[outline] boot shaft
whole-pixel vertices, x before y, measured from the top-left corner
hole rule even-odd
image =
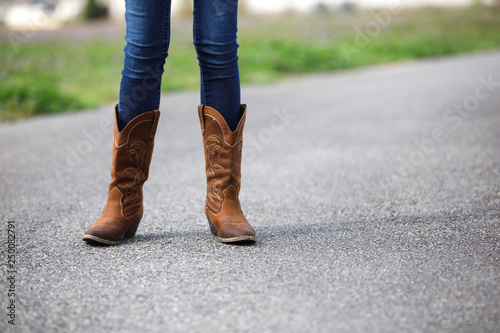
[[[234,186],[237,195],[239,192],[241,181],[241,165],[243,138],[243,132],[246,116],[246,105],[241,105],[240,114],[240,120],[235,132],[231,131],[225,120],[219,112],[211,107],[200,105],[198,109],[203,140],[204,148],[207,182],[207,205],[215,214],[221,210],[224,197],[224,190],[229,186]]]
[[[147,112],[138,116],[126,125],[121,132],[118,130],[117,121],[117,107],[115,107],[115,122],[113,144],[113,157],[111,167],[111,180],[109,186],[109,190],[115,187],[123,193],[122,202],[124,216],[130,215],[139,209],[142,203],[142,187],[144,183],[148,178],[150,165],[152,157],[154,145],[154,139],[160,114],[158,110]]]

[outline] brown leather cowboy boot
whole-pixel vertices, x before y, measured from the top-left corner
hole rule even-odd
[[[246,105],[241,105],[240,113],[241,117],[236,130],[232,132],[221,114],[213,108],[201,104],[198,109],[203,139],[206,165],[207,187],[207,197],[205,211],[212,233],[217,236],[219,241],[229,243],[247,241],[255,241],[256,237],[255,231],[242,213],[238,197],[241,180],[241,163],[243,136],[243,131],[246,115]]]
[[[154,138],[160,114],[158,110],[147,112],[136,117],[119,133],[117,122],[118,105],[115,109],[114,139],[113,144],[113,155],[111,169],[111,180],[109,187],[107,203],[102,214],[92,226],[85,233],[82,239],[88,242],[96,242],[109,245],[119,244],[125,238],[134,236],[143,214],[143,205],[142,186],[147,179],[154,146]]]

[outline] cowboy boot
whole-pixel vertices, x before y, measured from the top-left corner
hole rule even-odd
[[[242,213],[238,197],[241,181],[241,166],[243,131],[246,115],[246,105],[241,105],[240,112],[240,120],[236,130],[232,132],[221,114],[213,108],[200,104],[198,111],[203,139],[207,181],[207,195],[205,211],[212,233],[222,242],[229,243],[247,241],[255,241],[256,237],[255,231]]]
[[[154,138],[160,114],[158,110],[147,112],[136,117],[126,125],[124,129],[120,132],[117,125],[117,119],[118,105],[115,109],[114,139],[113,144],[113,155],[111,169],[111,181],[109,185],[108,200],[102,214],[97,220],[83,235],[83,241],[94,242],[110,245],[119,244],[125,238],[134,236],[143,214],[143,203],[142,188],[144,183],[147,179],[154,146]]]

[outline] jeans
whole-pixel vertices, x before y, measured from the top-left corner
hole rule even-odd
[[[124,65],[120,87],[118,114],[118,125],[120,130],[136,116],[148,111],[159,109],[161,84],[165,61],[168,55],[170,35],[171,0],[126,0],[126,40]],[[214,108],[222,114],[232,131],[236,129],[240,116],[240,85],[237,50],[237,20],[238,0],[194,0],[193,23],[193,39],[199,63],[201,82],[200,86],[201,103]]]

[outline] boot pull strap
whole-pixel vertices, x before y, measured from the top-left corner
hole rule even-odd
[[[157,129],[158,121],[159,123],[160,112],[159,110],[155,110],[154,112],[154,116],[151,128],[151,131],[149,136],[151,141],[153,141],[155,137],[155,134]]]
[[[201,130],[201,134],[204,135],[205,131],[205,124],[204,109],[205,105],[200,105],[198,108],[198,113],[200,121]]]

